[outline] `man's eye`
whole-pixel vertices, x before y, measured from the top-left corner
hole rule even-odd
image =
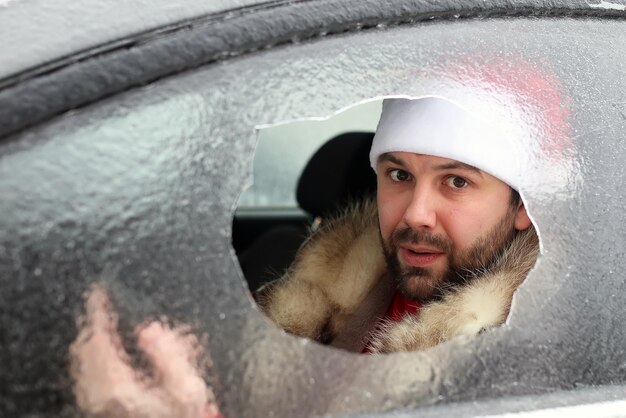
[[[407,181],[410,177],[409,173],[403,170],[399,169],[394,169],[389,172],[390,176],[393,181],[398,182],[402,182]]]
[[[468,186],[469,182],[463,178],[458,176],[449,176],[445,181],[446,184],[450,187],[454,189],[462,189]]]

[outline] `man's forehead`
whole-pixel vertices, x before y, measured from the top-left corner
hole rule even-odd
[[[440,157],[423,154],[412,153],[408,152],[388,152],[381,155],[378,160],[378,164],[389,162],[402,166],[407,166],[415,163],[416,162],[429,168],[437,170],[441,170],[458,169],[471,171],[481,175],[483,175],[483,171],[473,166],[456,160]]]

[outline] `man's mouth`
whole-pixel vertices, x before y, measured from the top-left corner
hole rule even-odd
[[[425,267],[437,261],[444,253],[439,250],[423,247],[399,247],[399,253],[402,260],[406,265],[414,267]]]

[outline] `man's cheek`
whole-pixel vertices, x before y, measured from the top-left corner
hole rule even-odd
[[[381,221],[379,221],[380,235],[383,242],[387,248],[390,248],[391,244],[391,237],[392,231],[390,231],[388,227]]]
[[[379,224],[381,235],[386,243],[390,243],[392,234],[399,223],[399,221],[393,218],[393,213],[388,210],[380,209],[379,205]]]

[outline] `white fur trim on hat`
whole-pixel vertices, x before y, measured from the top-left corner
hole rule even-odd
[[[375,172],[379,156],[389,152],[408,152],[452,159],[475,167],[498,178],[519,191],[520,167],[519,156],[510,134],[496,116],[491,120],[477,115],[448,99],[436,96],[428,96],[416,99],[397,98],[384,100],[382,112],[370,153],[370,163]]]

